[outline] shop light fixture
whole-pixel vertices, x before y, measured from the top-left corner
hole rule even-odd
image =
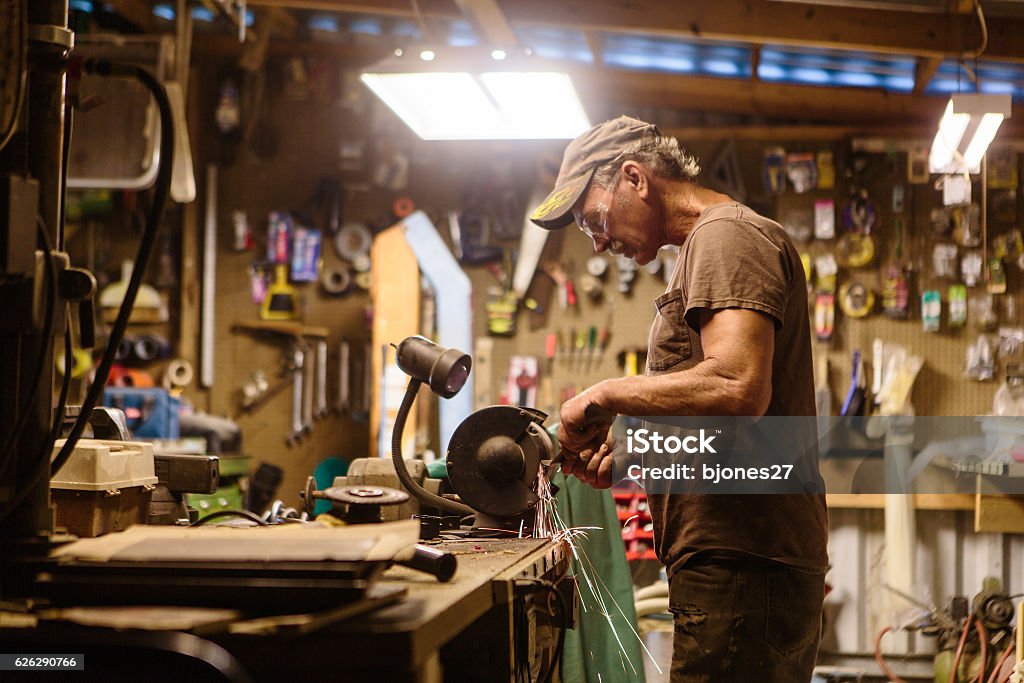
[[[980,163],[1003,120],[1011,115],[1012,99],[1010,95],[976,94],[953,94],[948,102],[932,146],[929,158],[929,168],[932,173],[952,174],[957,173],[979,173]]]
[[[569,75],[525,50],[492,50],[479,47],[403,49],[362,73],[361,80],[421,138],[426,140],[571,139],[588,129],[590,124]]]

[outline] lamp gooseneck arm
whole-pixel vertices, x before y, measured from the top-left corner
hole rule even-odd
[[[425,505],[437,508],[449,513],[456,514],[462,517],[476,514],[475,510],[464,504],[438,496],[427,491],[412,478],[407,469],[401,450],[401,440],[407,418],[421,384],[418,379],[411,379],[396,417],[392,433],[392,459],[399,479],[407,491]]]

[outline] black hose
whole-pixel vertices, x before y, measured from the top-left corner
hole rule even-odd
[[[0,480],[5,475],[8,467],[15,457],[12,452],[21,436],[33,411],[43,378],[46,365],[51,362],[46,353],[46,342],[53,332],[54,312],[58,295],[58,276],[53,254],[54,245],[41,216],[37,216],[37,228],[45,249],[45,269],[47,276],[47,304],[45,309],[42,332],[40,338],[43,342],[39,349],[32,383],[25,401],[21,405],[22,409],[12,431],[8,437],[0,454]]]
[[[159,167],[154,189],[154,197],[140,243],[133,271],[105,350],[79,415],[63,447],[51,465],[50,474],[54,475],[65,465],[88,422],[90,414],[99,401],[114,360],[114,355],[125,332],[135,299],[154,248],[159,225],[168,199],[171,180],[174,149],[174,132],[169,101],[164,87],[154,76],[144,69],[133,65],[116,64],[105,60],[86,60],[84,64],[85,71],[103,76],[126,77],[137,79],[149,90],[158,105],[161,131]]]
[[[407,491],[425,505],[436,508],[452,514],[463,516],[476,514],[475,510],[464,504],[441,497],[431,493],[422,488],[409,474],[401,450],[401,440],[407,418],[421,384],[418,379],[410,379],[404,398],[396,416],[392,434],[392,459],[399,479]]]
[[[190,526],[204,526],[212,520],[224,517],[232,517],[243,518],[254,522],[260,526],[269,526],[268,522],[258,515],[247,510],[230,510],[226,509],[216,511],[211,513],[191,524]]]
[[[561,623],[562,628],[559,629],[559,635],[555,650],[552,655],[551,664],[545,677],[545,683],[550,683],[553,679],[554,671],[558,666],[564,646],[565,637],[565,633],[568,629],[569,617],[568,607],[564,597],[554,583],[550,581],[538,578],[537,582],[546,587],[554,595],[559,606]]]

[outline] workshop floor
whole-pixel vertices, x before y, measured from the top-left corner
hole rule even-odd
[[[639,631],[644,639],[644,643],[655,660],[653,662],[650,657],[644,657],[645,675],[646,683],[668,683],[672,651],[673,629],[673,623],[672,619],[646,617],[639,620]],[[661,669],[660,674],[657,667]]]

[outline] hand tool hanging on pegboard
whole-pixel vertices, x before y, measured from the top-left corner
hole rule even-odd
[[[305,432],[303,419],[304,379],[304,365],[305,355],[299,343],[295,343],[292,347],[291,352],[292,361],[290,366],[294,368],[292,372],[292,395],[291,430],[286,439],[286,443],[290,446],[300,441]]]
[[[350,346],[347,338],[343,338],[339,343],[338,356],[338,376],[337,397],[334,408],[336,415],[343,415],[349,411],[351,407],[350,390]]]
[[[328,353],[326,340],[320,338],[316,343],[316,361],[317,365],[316,372],[316,408],[314,416],[318,419],[324,419],[329,413],[327,402],[327,361]]]

